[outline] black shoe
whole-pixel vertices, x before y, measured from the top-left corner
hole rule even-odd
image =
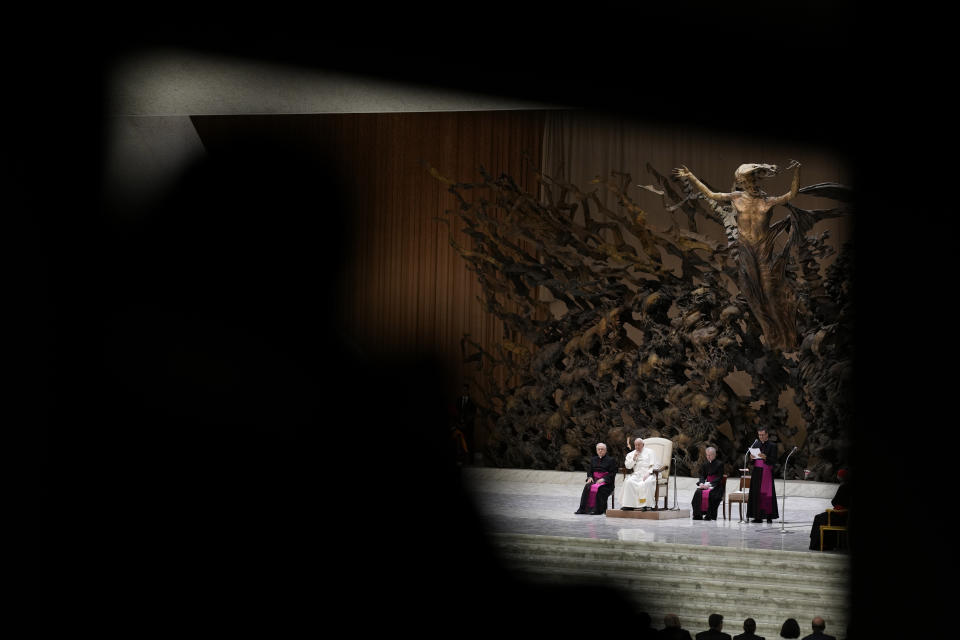
[[[705,518],[700,517],[696,517],[696,516],[691,519],[696,520],[702,520]]]
[[[762,520],[758,518],[756,518],[750,521],[753,523],[762,523]]]
[[[769,524],[773,523],[772,522],[772,519],[769,518],[765,521]]]

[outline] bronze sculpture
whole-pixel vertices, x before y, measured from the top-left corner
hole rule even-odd
[[[615,205],[605,206],[594,192],[538,172],[540,195],[524,192],[508,174],[494,178],[481,168],[481,183],[458,184],[430,170],[458,198],[459,209],[443,221],[460,220],[470,245],[449,239],[483,286],[482,306],[502,321],[505,334],[501,342],[484,346],[465,335],[461,343],[464,360],[474,364],[479,416],[488,435],[483,457],[495,466],[563,470],[580,469],[594,442],[622,443],[631,436],[671,438],[679,474],[697,468],[705,445],[715,446],[725,460],[733,460],[753,439],[757,424],[779,424],[776,439],[785,445],[802,445],[795,463],[812,471],[812,479],[831,478],[848,459],[848,425],[854,410],[849,401],[849,376],[853,345],[851,244],[823,275],[820,262],[835,252],[825,241],[828,233],[808,234],[817,221],[848,214],[846,208],[806,211],[786,201],[787,216],[771,225],[761,206],[748,231],[746,219],[727,203],[705,198],[689,176],[664,176],[648,165],[659,186],[644,187],[662,196],[666,210],[686,213],[665,230],[648,223],[646,212],[630,197],[631,175],[623,173],[592,181],[615,194]],[[782,285],[796,295],[795,352],[772,348],[746,292],[730,289],[738,280],[745,245],[773,236],[784,239],[769,255],[769,266],[756,261],[755,273],[787,262]],[[790,190],[848,203],[851,190],[837,183],[823,183]],[[726,225],[728,243],[718,242],[698,231],[698,217]],[[789,427],[781,396],[789,390],[805,424]],[[752,385],[746,393],[731,386],[728,377],[735,372],[748,374]],[[758,166],[745,173],[744,183],[772,170]],[[679,268],[664,261],[667,256],[680,260]],[[781,311],[786,308],[782,297],[774,297]],[[752,198],[762,196],[752,184]]]
[[[728,219],[726,226],[737,244],[738,284],[762,328],[766,345],[772,350],[793,351],[797,346],[797,330],[796,323],[797,301],[795,293],[784,275],[788,253],[776,253],[776,243],[784,229],[771,226],[770,221],[773,208],[791,201],[798,193],[800,176],[800,163],[792,160],[785,170],[795,169],[790,191],[780,196],[769,196],[760,188],[759,181],[778,174],[778,166],[766,164],[743,164],[735,171],[735,185],[740,189],[725,193],[714,192],[706,186],[684,165],[673,172],[677,177],[689,179],[705,197],[717,202],[730,202],[733,208],[733,226]]]

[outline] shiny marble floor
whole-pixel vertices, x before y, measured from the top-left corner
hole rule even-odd
[[[809,550],[810,530],[814,516],[831,506],[829,498],[792,496],[788,493],[784,510],[782,496],[778,495],[778,507],[786,517],[771,524],[756,524],[739,520],[739,505],[733,505],[731,519],[726,521],[719,512],[717,521],[695,521],[689,518],[662,520],[647,520],[573,514],[578,507],[582,485],[568,482],[528,482],[511,479],[468,478],[466,483],[490,533],[512,533],[684,544],[821,553]],[[669,496],[669,507],[689,510],[694,489],[678,485],[676,498]]]

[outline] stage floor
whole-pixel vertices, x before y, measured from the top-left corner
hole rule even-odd
[[[809,549],[811,527],[814,516],[831,506],[829,497],[792,496],[792,487],[807,488],[788,482],[784,521],[774,520],[772,524],[756,524],[740,520],[738,504],[732,506],[730,520],[725,520],[719,511],[717,521],[695,521],[690,518],[654,520],[577,515],[584,474],[573,474],[570,479],[556,480],[558,472],[541,472],[548,481],[537,481],[537,472],[512,472],[508,470],[484,470],[465,468],[464,481],[487,528],[489,533],[512,533],[730,547],[744,549],[762,549],[819,553]],[[668,507],[690,510],[695,480],[678,478],[677,496],[674,500],[672,481]],[[780,482],[776,484],[778,508],[784,513]],[[616,491],[617,505],[622,488],[619,481]],[[833,491],[830,486],[823,493]]]

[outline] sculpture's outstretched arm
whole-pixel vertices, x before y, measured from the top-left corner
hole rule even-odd
[[[729,193],[719,193],[713,192],[708,188],[684,165],[679,168],[674,169],[674,175],[681,178],[687,178],[709,199],[717,201],[730,201],[737,194]]]
[[[787,170],[794,167],[794,175],[790,191],[784,195],[771,199],[770,202],[771,206],[781,205],[793,199],[798,193],[800,178],[800,163],[792,159],[786,168]]]

